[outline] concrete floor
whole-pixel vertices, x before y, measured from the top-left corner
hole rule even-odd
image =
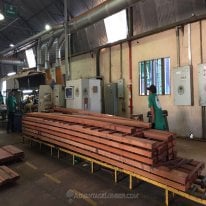
[[[93,206],[97,205],[138,206],[157,206],[164,205],[164,191],[156,187],[146,183],[141,183],[131,191],[128,188],[128,177],[116,184],[114,183],[112,174],[110,172],[103,170],[91,174],[89,165],[85,163],[80,163],[72,167],[72,162],[71,157],[61,154],[61,160],[57,160],[56,156],[50,157],[49,149],[44,146],[40,152],[38,145],[35,145],[31,148],[29,144],[23,144],[22,141],[21,136],[17,134],[6,134],[5,130],[0,130],[0,146],[9,144],[13,144],[22,149],[25,153],[25,158],[23,161],[11,164],[9,166],[20,174],[20,178],[16,184],[2,187],[0,190],[0,205],[11,206],[48,206]],[[199,160],[205,161],[206,150],[205,149],[206,143],[179,139],[177,142],[177,146],[179,154],[188,158],[193,158]],[[179,197],[177,197],[169,204],[172,206],[196,206],[199,205]],[[89,195],[96,195],[105,197],[104,194],[107,194],[107,198],[93,198]],[[131,198],[125,198],[126,193],[132,195]],[[116,195],[116,198],[112,198],[108,197]],[[77,198],[79,194],[82,198]]]

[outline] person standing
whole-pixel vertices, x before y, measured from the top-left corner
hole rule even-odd
[[[0,90],[0,105],[3,104],[4,104],[3,96]]]
[[[11,130],[13,133],[14,129],[14,116],[16,109],[16,99],[14,95],[14,91],[12,90],[9,94],[9,95],[6,102],[7,107],[8,119],[7,128],[7,132],[8,134]]]
[[[163,116],[161,107],[160,102],[156,93],[156,87],[155,85],[152,85],[146,89],[149,90],[148,105],[150,109],[152,118],[152,128],[155,129],[162,130],[166,130],[166,124],[165,120]]]

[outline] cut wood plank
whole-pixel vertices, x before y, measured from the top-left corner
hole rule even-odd
[[[71,151],[77,152],[77,153],[85,155],[101,161],[113,166],[115,166],[128,171],[133,172],[139,175],[141,175],[150,179],[152,179],[163,184],[167,185],[180,190],[182,191],[186,191],[189,187],[188,183],[187,185],[180,184],[175,182],[161,177],[145,171],[122,163],[102,156],[98,154],[93,153],[89,151],[86,151],[80,148],[75,147],[70,145],[66,145],[63,143],[53,140],[49,139],[51,138],[42,137],[40,136],[42,141],[49,142],[53,144],[58,145],[63,148],[68,149]],[[32,137],[31,135],[30,137]]]
[[[61,128],[84,133],[91,135],[108,139],[112,141],[115,141],[127,144],[134,146],[136,146],[148,149],[152,149],[155,147],[156,147],[157,142],[155,141],[142,138],[135,137],[127,135],[123,136],[122,135],[121,133],[115,133],[111,134],[109,131],[105,130],[98,130],[98,131],[93,128],[90,128],[86,129],[81,125],[71,125],[67,123],[60,121],[53,122],[51,121],[40,118],[30,117],[24,117],[23,119],[23,123],[25,124],[28,122],[34,122],[39,123],[47,125],[55,126]]]
[[[111,123],[103,122],[95,120],[82,119],[77,117],[70,116],[62,114],[56,115],[58,114],[44,113],[30,113],[29,116],[39,117],[48,118],[54,120],[58,120],[62,121],[75,123],[92,126],[99,127],[116,131],[119,131],[127,134],[131,134],[136,131],[134,127],[130,127],[128,126],[115,124]]]

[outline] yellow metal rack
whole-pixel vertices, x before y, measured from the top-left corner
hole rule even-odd
[[[75,157],[82,159],[91,163],[91,173],[94,173],[94,164],[110,169],[114,171],[114,180],[116,184],[118,180],[118,173],[123,173],[129,176],[129,189],[132,189],[133,185],[133,178],[138,178],[136,179],[141,180],[154,185],[161,188],[165,190],[165,206],[169,206],[169,193],[172,193],[173,197],[176,195],[178,195],[187,199],[203,205],[206,205],[206,199],[204,199],[194,196],[194,195],[183,192],[168,186],[160,183],[156,181],[140,175],[136,174],[120,168],[107,164],[89,157],[70,151],[66,149],[60,148],[56,146],[43,141],[32,138],[24,135],[23,138],[23,142],[25,142],[25,138],[26,139],[30,140],[30,143],[32,147],[32,142],[36,142],[40,144],[40,150],[42,146],[42,144],[47,146],[50,147],[50,155],[53,156],[53,149],[56,149],[58,153],[57,154],[58,160],[60,157],[60,151],[68,154],[73,156],[72,157],[73,161],[73,165],[75,165]]]

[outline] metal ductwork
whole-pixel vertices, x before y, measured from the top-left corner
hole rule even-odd
[[[141,0],[108,0],[94,8],[71,20],[68,24],[69,28],[69,30],[71,33],[78,30],[93,24],[103,19],[124,9]]]
[[[47,44],[48,52],[50,50],[54,42],[55,38],[55,37],[52,36],[49,40]]]
[[[54,66],[59,67],[61,66],[61,50],[59,46],[59,39],[57,39],[56,44],[56,65]]]
[[[65,35],[66,34],[62,33],[59,38],[59,48],[61,49],[65,41]]]
[[[25,62],[18,59],[10,58],[3,57],[1,58],[0,59],[0,64],[16,65],[24,66],[25,64]]]
[[[43,31],[22,41],[16,44],[14,47],[6,49],[0,52],[0,55],[3,55],[11,51],[13,51],[17,49],[22,46],[39,39],[41,37],[45,35],[47,35],[48,38],[46,39],[50,39],[52,35],[53,37],[54,35],[54,37],[63,31],[62,27],[63,27],[62,25],[58,25],[55,27],[53,27],[51,31]],[[47,34],[52,33],[49,35]],[[59,30],[60,29],[62,30]]]
[[[140,0],[107,0],[107,1],[88,11],[79,16],[72,19],[72,20],[68,22],[69,32],[70,33],[71,33],[78,30],[93,24],[96,22],[101,20],[128,7],[137,2],[142,1]],[[52,34],[51,31],[44,31],[37,34],[17,44],[12,48],[9,48],[0,52],[0,56],[14,50],[21,46],[38,39],[41,38],[41,41],[44,42],[51,38],[51,36],[55,37],[59,35],[63,32],[63,25],[58,25],[52,30],[55,30]]]
[[[38,40],[37,51],[37,71],[40,71],[41,69],[41,45],[40,40]]]
[[[49,62],[49,56],[50,58],[49,53],[49,46],[48,43],[45,47],[45,69],[49,69],[49,65],[50,67]]]

